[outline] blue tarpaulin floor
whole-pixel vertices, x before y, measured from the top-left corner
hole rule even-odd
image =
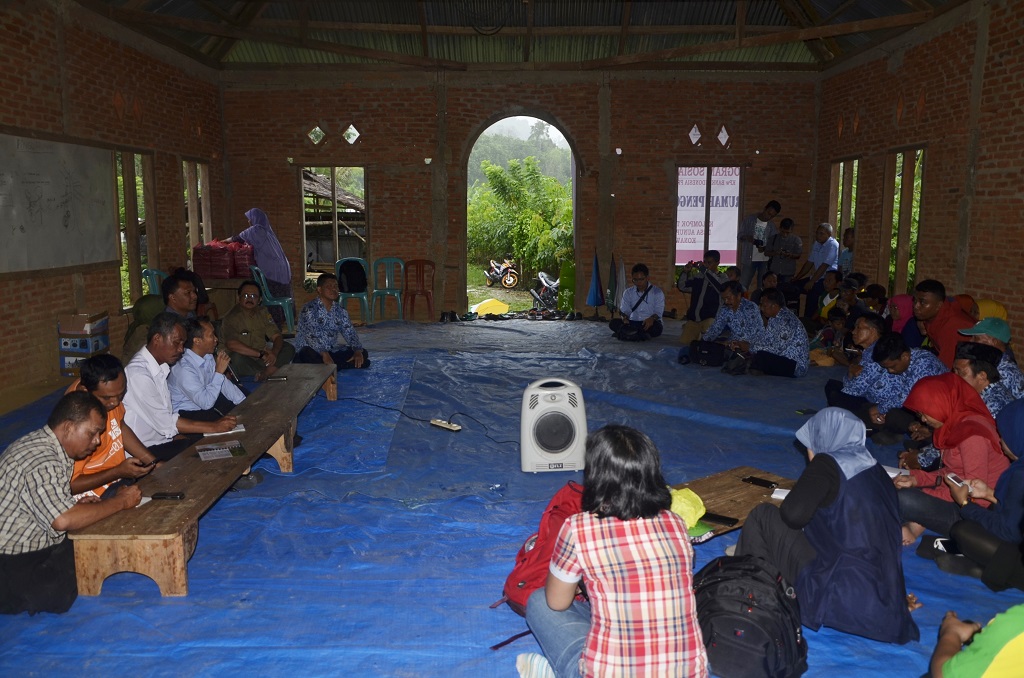
[[[673,485],[743,464],[797,478],[804,464],[792,445],[794,431],[807,419],[795,410],[824,407],[823,385],[839,368],[815,368],[802,380],[723,375],[717,369],[677,365],[679,323],[670,321],[664,337],[644,344],[617,343],[602,323],[582,321],[481,321],[430,325],[387,322],[359,330],[373,362],[371,369],[341,373],[337,403],[318,395],[300,415],[294,474],[281,474],[272,459],[258,462],[266,481],[252,490],[227,493],[200,522],[198,547],[189,563],[190,594],[183,598],[163,598],[148,577],[124,573],[108,578],[99,597],[80,597],[68,614],[0,617],[0,674],[49,675],[72,672],[158,676],[200,675],[515,676],[515,655],[539,649],[531,636],[495,652],[488,647],[526,628],[524,621],[505,606],[491,610],[523,539],[534,531],[546,501],[575,473],[521,473],[518,429],[523,391],[535,379],[561,377],[581,385],[590,430],[608,423],[626,423],[649,433],[661,451],[666,479]],[[944,574],[908,547],[903,554],[908,587],[925,605],[915,613],[923,642],[897,647],[831,631],[808,632],[810,676],[919,675],[925,672],[939,622],[947,609],[982,622],[1023,599],[1019,591],[993,593],[977,581]],[[0,419],[0,445],[42,425],[59,392]],[[695,546],[698,569],[736,541],[734,532]],[[454,434],[423,421],[454,416],[462,431]],[[894,464],[896,447],[875,450],[882,463]]]

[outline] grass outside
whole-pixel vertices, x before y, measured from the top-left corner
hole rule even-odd
[[[484,273],[485,265],[468,261],[467,266],[467,288],[468,302],[470,307],[487,299],[493,298],[509,305],[511,311],[518,311],[527,310],[533,306],[533,300],[529,292],[532,281],[520,279],[518,287],[512,290],[508,290],[496,283],[493,287],[487,287]]]

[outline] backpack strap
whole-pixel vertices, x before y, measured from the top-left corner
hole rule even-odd
[[[525,631],[512,636],[501,642],[490,647],[489,649],[493,651],[501,648],[519,639],[527,636],[533,633],[529,629]]]

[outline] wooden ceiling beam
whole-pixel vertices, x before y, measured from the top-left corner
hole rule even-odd
[[[617,53],[620,56],[624,54],[629,34],[630,23],[631,5],[631,0],[627,0],[623,3],[622,12],[622,16],[620,24],[618,48]]]
[[[249,27],[262,14],[268,2],[242,2],[238,15],[231,24],[242,29]],[[238,40],[219,36],[211,36],[212,42],[208,49],[202,50],[220,63],[224,60]]]
[[[107,6],[106,14],[111,18],[136,30],[144,28],[168,28],[235,39],[268,43],[345,55],[393,62],[409,66],[441,68],[455,70],[465,70],[466,64],[446,60],[432,59],[317,40],[294,38],[286,35],[272,34],[246,29],[240,29],[219,24],[188,19],[155,15],[147,12],[121,10]],[[79,0],[79,2],[91,2],[94,0]]]
[[[322,22],[310,22],[310,28],[324,31],[403,34],[413,34],[421,31],[421,26],[416,24],[389,24],[357,22]],[[664,26],[628,25],[628,36],[651,35],[682,35],[719,34],[732,35],[735,31],[735,24],[710,25],[684,25]],[[620,26],[577,26],[533,27],[532,34],[539,37],[565,37],[620,36],[624,28]],[[454,26],[427,26],[426,31],[433,35],[459,36],[468,35],[478,36],[479,32],[472,27]],[[294,26],[295,20],[267,19],[259,21],[256,28],[288,30]],[[746,29],[747,33],[775,33],[790,29],[782,26],[764,26],[747,24]],[[510,37],[518,37],[526,35],[528,28],[521,26],[505,26],[498,35]]]
[[[877,19],[863,20],[833,25],[792,30],[772,35],[750,37],[744,42],[743,47],[767,46],[789,42],[799,42],[843,35],[917,25],[931,18],[931,13],[918,12]],[[671,59],[682,57],[721,52],[741,48],[735,38],[725,41],[660,50],[648,53],[592,60],[580,66],[589,69],[595,69]]]
[[[800,5],[803,15],[809,18],[812,26],[819,26],[824,24],[816,10],[809,0],[793,0]],[[837,55],[841,54],[843,50],[835,39],[830,37],[822,40],[828,53],[834,58]]]
[[[736,5],[736,17],[735,38],[738,44],[742,44],[745,32],[747,8],[747,4],[746,0],[737,0]]]
[[[835,19],[843,14],[851,7],[856,5],[859,0],[848,0],[838,7],[826,17],[819,21],[816,25],[826,25],[831,23]]]
[[[789,0],[777,0],[779,6],[790,22],[794,26],[800,29],[804,29],[811,26],[809,19]],[[836,56],[830,50],[819,41],[812,41],[805,44],[815,58],[823,65],[827,64]]]
[[[533,39],[534,22],[535,14],[535,4],[534,0],[523,0],[526,5],[526,33],[523,40],[523,63],[528,63],[530,59],[530,52]]]
[[[425,0],[417,0],[420,22],[421,53],[424,58],[429,58],[429,36],[427,30],[427,17],[425,4]]]

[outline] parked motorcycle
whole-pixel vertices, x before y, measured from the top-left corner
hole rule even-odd
[[[506,258],[500,264],[494,260],[490,260],[490,269],[485,270],[485,284],[490,287],[499,282],[505,289],[513,289],[518,285],[519,279],[519,274],[515,267],[514,259]]]
[[[535,308],[551,310],[557,310],[558,303],[559,279],[553,279],[542,271],[538,272],[539,290],[531,289],[530,292],[535,301]]]

